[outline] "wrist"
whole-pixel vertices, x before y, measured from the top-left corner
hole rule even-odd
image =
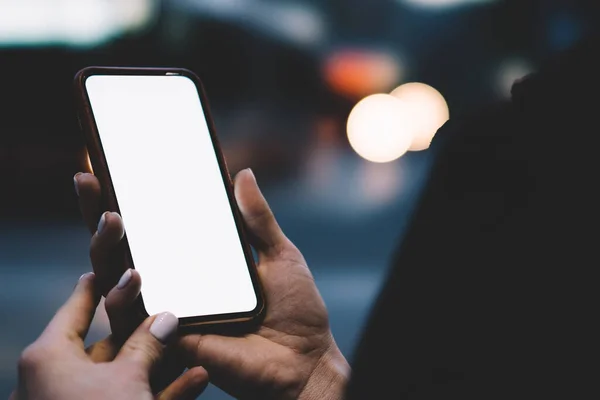
[[[347,361],[335,343],[333,343],[329,350],[322,355],[317,365],[311,374],[304,388],[300,394],[297,400],[343,400],[345,391],[350,375],[351,370]]]

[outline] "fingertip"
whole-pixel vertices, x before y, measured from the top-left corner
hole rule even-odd
[[[74,175],[73,179],[74,183],[74,188],[77,195],[79,196],[79,184],[78,180],[79,178],[82,174],[82,172],[78,172]]]
[[[79,283],[93,280],[95,277],[95,273],[93,272],[88,272],[81,275],[78,281]]]
[[[250,183],[251,184],[257,185],[257,183],[256,178],[252,169],[251,168],[247,168],[242,170],[237,173],[234,179],[234,185],[236,186]]]
[[[144,369],[150,370],[162,359],[167,343],[177,330],[178,326],[178,320],[173,314],[165,312],[154,316],[148,317],[124,343],[115,361],[122,360],[127,360],[136,363]]]
[[[190,369],[185,372],[185,377],[187,381],[187,388],[186,392],[190,393],[190,398],[195,398],[201,394],[207,386],[209,382],[209,373],[205,368],[198,366]]]
[[[137,289],[141,288],[141,278],[140,273],[133,269],[128,269],[121,277],[116,285],[116,289],[121,290],[126,290],[130,291],[133,289]]]
[[[209,376],[208,372],[204,367],[198,366],[190,369],[186,372],[190,375],[190,378],[193,382],[198,383],[208,382],[209,378]]]
[[[89,296],[94,299],[95,302],[98,303],[100,299],[99,289],[97,288],[96,275],[94,272],[89,272],[84,274],[80,277],[76,286],[75,291],[81,291],[86,293],[86,296]]]
[[[265,197],[259,187],[253,173],[249,168],[239,172],[236,180],[235,193],[236,201],[247,228],[249,234],[250,244],[260,252],[278,252],[281,245],[285,243],[285,237],[274,216]]]
[[[107,215],[107,217],[111,219],[113,224],[118,224],[122,225],[122,218],[119,213],[115,212],[108,212]]]
[[[76,175],[81,179],[85,181],[90,182],[97,181],[97,179],[95,175],[91,173],[87,172],[79,171]]]
[[[136,269],[131,269],[131,279],[129,283],[124,290],[126,290],[137,293],[136,294],[135,298],[140,293],[142,284],[142,280],[141,276],[138,271],[134,270]]]
[[[243,214],[253,214],[255,209],[261,209],[267,204],[257,183],[256,178],[253,172],[250,168],[248,168],[241,171],[236,175],[234,183],[234,193],[239,207]]]
[[[132,281],[139,281],[141,285],[141,279],[142,279],[140,274],[137,270],[133,269],[131,269],[132,277]]]
[[[238,172],[249,179],[256,180],[253,170],[250,168],[246,168]]]
[[[79,278],[75,286],[75,291],[80,290],[85,290],[94,289],[96,276],[94,272],[89,272],[82,274]]]
[[[92,174],[83,172],[79,172],[75,174],[74,179],[80,194],[95,194],[99,193],[100,189],[100,185],[98,179]]]
[[[111,212],[107,211],[102,214],[98,222],[97,227],[97,234],[106,237],[113,238],[114,240],[119,241],[123,238],[124,234],[124,228],[121,216],[115,212]]]
[[[127,338],[133,331],[143,320],[134,306],[138,298],[141,291],[141,277],[135,270],[129,269],[122,275],[117,284],[106,295],[104,306],[110,322],[112,334],[119,338]]]
[[[149,329],[149,332],[160,342],[164,344],[168,342],[171,337],[175,334],[177,330],[179,325],[179,321],[177,317],[173,314],[169,312],[165,312],[155,316]]]
[[[209,373],[202,367],[193,367],[186,371],[157,396],[157,400],[169,400],[178,399],[195,400],[204,392],[209,383]]]
[[[106,297],[106,301],[105,302],[107,309],[118,308],[122,308],[131,304],[139,295],[141,288],[141,276],[134,269],[127,269],[120,278],[115,287],[110,290]]]
[[[124,310],[128,310],[138,297],[141,290],[141,276],[135,271],[129,268],[121,277],[115,287],[110,290],[106,296],[105,303],[105,307],[109,317],[123,314]]]

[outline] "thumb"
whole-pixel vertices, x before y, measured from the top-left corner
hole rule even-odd
[[[278,224],[267,202],[259,188],[252,170],[246,169],[239,172],[235,178],[234,188],[236,200],[250,237],[250,242],[258,251],[267,255],[274,255],[287,243],[287,239]]]
[[[154,366],[162,358],[166,343],[177,330],[179,322],[177,317],[170,313],[164,313],[151,317],[147,318],[124,344],[114,360],[119,362],[124,361],[135,364],[144,370],[150,372]]]

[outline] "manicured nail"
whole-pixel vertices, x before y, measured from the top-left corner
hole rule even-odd
[[[122,276],[116,285],[117,289],[122,289],[126,287],[129,283],[131,280],[133,276],[132,270],[128,269]]]
[[[158,340],[163,343],[166,343],[170,336],[176,332],[178,327],[179,322],[177,317],[171,313],[166,312],[161,314],[157,315],[149,330],[152,335]]]
[[[97,232],[100,233],[101,233],[105,225],[106,221],[106,217],[109,212],[104,212],[106,213],[103,213],[99,221],[97,228]]]
[[[247,170],[250,175],[255,182],[256,182],[256,178],[252,169],[251,168],[247,168]]]
[[[95,275],[94,274],[93,272],[89,272],[87,273],[86,273],[80,276],[79,281],[89,278]]]
[[[78,173],[74,175],[74,183],[75,191],[77,195],[78,196],[79,196],[78,181],[78,177],[83,173],[79,172]]]

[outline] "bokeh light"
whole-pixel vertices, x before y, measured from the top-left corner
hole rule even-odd
[[[92,46],[103,43],[126,33],[142,29],[148,25],[156,15],[158,10],[158,3],[152,0],[63,0],[59,1],[37,0],[0,0],[0,46],[47,45]]]
[[[363,99],[355,106],[348,117],[347,128],[348,139],[353,149],[363,158],[372,162],[383,163],[392,161],[397,159],[406,153],[411,145],[415,131],[414,120],[408,113],[410,107],[403,107],[402,102],[395,97],[388,94],[374,94]]]
[[[399,100],[404,114],[409,116],[413,133],[412,141],[409,147],[409,151],[419,151],[427,149],[430,145],[433,138],[439,129],[449,118],[449,109],[446,101],[441,93],[434,88],[426,84],[418,82],[412,82],[401,85],[391,92],[391,95]]]
[[[508,60],[501,64],[498,70],[496,78],[495,87],[496,94],[500,97],[505,98],[510,98],[512,87],[514,83],[528,75],[534,71],[534,67],[532,63],[524,59],[518,58],[515,58]]]
[[[387,51],[370,49],[344,49],[335,52],[325,59],[323,70],[325,81],[332,90],[342,95],[353,98],[361,98],[370,94],[387,92],[401,79],[405,69],[399,56]]]

